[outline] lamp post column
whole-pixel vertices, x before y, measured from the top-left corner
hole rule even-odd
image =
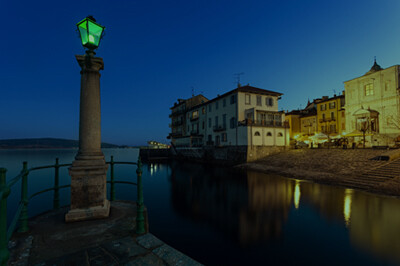
[[[71,177],[71,206],[70,211],[66,214],[65,219],[68,222],[109,217],[110,204],[106,197],[106,177],[108,166],[105,162],[104,156],[101,150],[101,123],[100,100],[100,75],[99,71],[103,69],[104,64],[102,58],[94,57],[94,52],[89,50],[85,55],[77,55],[76,58],[81,68],[80,122],[79,123],[79,150],[72,165],[69,169],[69,173]]]

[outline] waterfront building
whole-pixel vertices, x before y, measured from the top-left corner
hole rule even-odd
[[[350,136],[354,137],[354,142],[361,144],[363,130],[366,134],[366,146],[391,146],[395,144],[395,140],[400,134],[400,106],[399,65],[392,66],[385,69],[378,65],[375,60],[374,64],[369,71],[362,76],[344,82],[346,98],[345,108],[346,126],[346,131],[348,131]]]
[[[194,106],[201,104],[209,100],[201,94],[192,97],[188,99],[178,99],[178,102],[174,104],[175,105],[170,108],[172,113],[168,116],[171,118],[171,125],[170,123],[171,132],[167,138],[171,140],[171,144],[176,145],[176,141],[181,138],[186,136],[189,132],[186,131],[186,112]]]
[[[327,96],[323,96],[321,100],[317,104],[317,131],[325,134],[330,137],[341,137],[341,133],[345,133],[345,113],[344,109],[345,101],[345,95],[335,95],[329,99]]]
[[[182,126],[178,132],[178,127],[172,126],[173,131],[170,133],[172,143],[177,147],[202,147],[209,146],[213,147],[242,146],[277,146],[284,147],[289,145],[289,131],[287,126],[284,122],[284,111],[278,111],[278,101],[283,93],[248,86],[241,86],[215,98],[198,104],[188,108],[186,103],[186,108],[180,107],[187,101],[182,100],[176,104],[171,108],[172,112],[170,116],[172,120],[172,125],[178,121]],[[181,110],[178,116],[175,110]],[[176,133],[179,132],[179,137]]]

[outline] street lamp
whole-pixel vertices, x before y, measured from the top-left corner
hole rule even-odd
[[[97,23],[93,16],[88,16],[77,24],[78,31],[79,31],[82,44],[85,47],[92,51],[98,48],[100,41],[102,38],[105,27]]]
[[[110,211],[110,203],[107,199],[106,194],[106,177],[108,166],[105,161],[103,153],[101,149],[101,121],[100,98],[100,72],[104,67],[103,59],[99,57],[95,57],[94,49],[98,48],[104,29],[92,16],[89,16],[77,24],[83,46],[88,49],[85,55],[75,55],[81,70],[81,82],[80,105],[79,128],[79,149],[74,161],[69,169],[69,173],[71,177],[71,202],[70,209],[65,216],[66,222],[70,222],[109,217]]]

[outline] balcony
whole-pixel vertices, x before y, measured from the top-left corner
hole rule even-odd
[[[218,126],[214,126],[213,131],[216,132],[225,131],[226,129],[226,125],[220,125]]]
[[[252,126],[271,127],[281,127],[288,128],[289,126],[288,122],[284,122],[275,120],[255,120],[247,119],[238,123],[240,124],[239,125],[248,126]]]
[[[174,127],[183,125],[183,121],[182,120],[180,121],[176,121],[172,123],[173,128]]]
[[[195,121],[199,119],[199,116],[194,116],[196,117],[190,117],[190,121]]]
[[[191,136],[195,136],[199,135],[199,130],[192,130],[190,133]]]
[[[181,110],[173,111],[169,116],[169,117],[181,115],[185,113],[186,111],[186,109]]]
[[[331,117],[327,118],[325,118],[319,119],[320,124],[321,123],[326,122],[336,121],[336,119],[334,116],[333,118]]]
[[[181,132],[178,132],[174,133],[170,133],[169,136],[173,138],[178,137],[182,137],[183,136]]]

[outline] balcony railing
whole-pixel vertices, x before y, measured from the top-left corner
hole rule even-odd
[[[239,125],[247,126],[251,125],[252,126],[273,127],[289,127],[289,123],[285,121],[267,120],[256,120],[246,119],[246,120],[239,122]]]
[[[175,126],[173,127],[183,125],[183,121],[176,121],[172,123],[172,126]]]
[[[336,119],[334,116],[333,118],[331,117],[327,118],[325,118],[319,119],[320,124],[321,123],[326,122],[336,121]]]
[[[69,185],[59,185],[59,168],[64,167],[71,166],[71,164],[60,164],[57,157],[55,163],[56,164],[29,168],[27,162],[23,162],[23,166],[21,172],[15,177],[6,182],[6,168],[0,168],[0,265],[7,265],[7,261],[9,257],[8,243],[18,225],[18,232],[29,232],[28,221],[28,211],[29,201],[34,197],[43,193],[53,191],[53,209],[55,210],[60,208],[60,190],[71,186]],[[110,181],[106,181],[111,185],[109,199],[114,202],[115,198],[115,184],[128,184],[137,186],[137,205],[136,228],[136,233],[141,234],[145,233],[143,195],[142,172],[142,164],[139,156],[138,162],[115,162],[112,155],[111,157],[111,161],[106,163],[110,165]],[[31,172],[42,169],[47,169],[49,168],[54,168],[54,187],[50,187],[41,191],[28,195],[28,176]],[[116,181],[114,174],[114,164],[123,164],[136,165],[137,182],[136,183],[128,181]],[[13,186],[19,183],[21,184],[21,199],[15,214],[12,219],[11,223],[7,226],[7,201]]]
[[[193,136],[199,135],[199,130],[193,130],[189,133]]]
[[[194,116],[196,117],[190,117],[190,121],[195,121],[199,119],[199,116]]]
[[[217,125],[219,126],[214,126],[213,128],[214,132],[225,131],[226,129],[226,125]]]
[[[186,109],[181,110],[173,111],[169,116],[169,117],[176,116],[183,114],[186,112]]]

